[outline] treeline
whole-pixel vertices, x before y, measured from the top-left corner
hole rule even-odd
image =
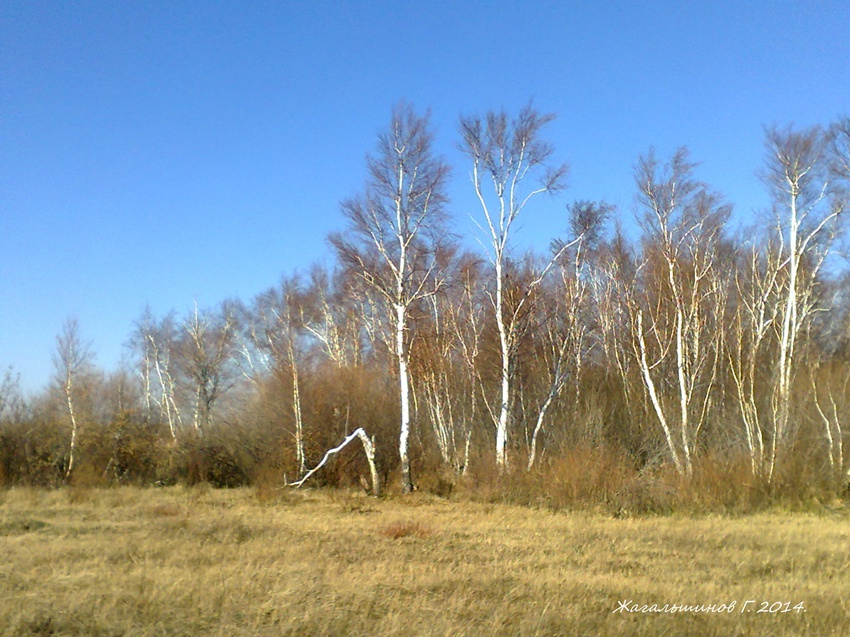
[[[24,401],[11,371],[0,388],[0,482],[8,484],[209,482],[218,486],[293,483],[359,427],[373,440],[379,484],[372,484],[366,455],[358,448],[343,449],[309,479],[320,485],[363,485],[370,490],[427,488],[446,494],[459,482],[478,495],[557,504],[610,503],[625,509],[673,506],[683,498],[734,507],[783,498],[820,501],[845,494],[850,473],[846,435],[850,428],[850,286],[842,233],[850,195],[850,119],[826,127],[767,129],[763,175],[770,211],[744,232],[731,231],[731,205],[700,180],[685,148],[664,159],[650,151],[635,163],[636,234],[623,231],[621,212],[602,201],[578,201],[566,206],[567,235],[553,238],[548,255],[520,251],[513,243],[514,229],[543,196],[561,193],[567,173],[544,134],[551,117],[528,107],[512,118],[500,111],[460,119],[460,143],[479,208],[474,216],[486,249],[472,252],[452,233],[447,189],[449,166],[435,152],[428,118],[401,104],[368,160],[364,189],[341,205],[348,226],[330,238],[336,265],[290,276],[249,302],[234,300],[183,315],[142,313],[128,338],[133,364],[110,374],[98,369],[75,321],[68,321],[56,342],[54,382],[40,396]]]

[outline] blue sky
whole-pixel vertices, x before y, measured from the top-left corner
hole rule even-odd
[[[606,199],[630,219],[633,203],[632,170],[637,157],[653,144],[662,156],[685,144],[701,164],[698,174],[735,204],[740,224],[767,201],[756,173],[762,161],[762,126],[773,123],[826,124],[850,110],[850,4],[845,0],[784,0],[737,2],[503,2],[153,2],[53,2],[5,0],[0,4],[0,368],[12,365],[30,391],[44,387],[52,374],[51,353],[65,317],[76,316],[106,370],[117,366],[133,323],[147,303],[158,315],[235,297],[248,300],[286,274],[331,259],[325,236],[344,227],[338,203],[363,187],[366,156],[400,98],[432,113],[441,152],[454,167],[451,195],[458,229],[472,244],[475,232],[466,215],[476,211],[466,168],[456,149],[458,116],[500,107],[515,112],[531,98],[540,110],[559,114],[548,133],[560,157],[571,163],[570,188],[560,199],[529,207],[515,247],[542,246],[565,229],[564,204],[577,199]]]

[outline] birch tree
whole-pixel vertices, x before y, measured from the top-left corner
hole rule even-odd
[[[553,147],[542,136],[544,127],[554,119],[554,114],[542,115],[529,105],[521,110],[517,118],[509,119],[507,113],[490,111],[483,118],[479,116],[463,117],[460,122],[461,141],[460,148],[470,159],[472,166],[471,181],[483,215],[483,223],[476,222],[489,241],[489,258],[494,270],[494,290],[490,293],[499,337],[500,355],[500,397],[497,409],[493,410],[496,433],[496,463],[502,470],[508,466],[507,450],[513,393],[513,379],[518,331],[517,319],[524,309],[529,295],[543,279],[555,261],[550,262],[537,277],[533,278],[512,309],[506,305],[506,269],[511,240],[517,220],[531,200],[543,193],[555,194],[565,186],[567,164],[552,164]]]
[[[633,298],[634,354],[655,416],[663,432],[670,454],[678,473],[691,475],[698,436],[710,413],[722,352],[721,340],[724,295],[717,274],[718,245],[731,208],[720,204],[692,175],[694,166],[688,159],[686,150],[680,149],[664,167],[659,163],[653,152],[640,159],[636,172],[638,201],[643,211],[638,220],[643,230],[642,284],[646,296],[642,299]]]
[[[424,315],[419,329],[425,332],[422,338],[417,339],[413,357],[418,379],[419,404],[424,403],[440,453],[442,464],[457,474],[465,472],[468,466],[473,424],[476,413],[477,376],[476,371],[481,333],[481,308],[476,299],[478,261],[469,253],[452,260],[446,286],[440,281],[435,281],[441,287],[427,298],[427,319]]]
[[[563,241],[553,241],[553,251],[562,255],[553,274],[554,284],[544,291],[544,306],[538,312],[542,314],[539,318],[542,339],[541,357],[546,376],[545,393],[539,404],[533,430],[530,437],[527,470],[531,470],[536,460],[539,438],[544,429],[548,410],[571,380],[574,388],[574,406],[580,401],[581,375],[584,361],[589,349],[590,314],[587,310],[591,295],[591,274],[586,272],[589,253],[596,249],[612,209],[608,204],[579,201],[569,207],[570,225],[573,238],[568,244]],[[573,408],[573,418],[577,412]]]
[[[76,465],[77,448],[81,422],[80,415],[80,403],[85,387],[86,376],[92,372],[93,355],[90,344],[81,339],[77,318],[69,318],[64,322],[61,333],[57,337],[53,361],[56,372],[56,382],[68,414],[71,432],[68,450],[68,461],[65,472],[65,478],[69,479]]]
[[[779,281],[778,351],[775,363],[775,379],[771,395],[771,433],[767,473],[769,481],[773,479],[779,454],[791,437],[791,416],[794,403],[792,388],[798,365],[799,352],[798,337],[817,309],[818,276],[828,256],[837,228],[838,217],[843,208],[840,200],[830,200],[830,175],[827,136],[820,128],[810,128],[799,131],[789,128],[782,130],[774,127],[766,132],[767,161],[764,176],[772,197],[781,274]],[[832,156],[840,162],[840,153]]]
[[[140,325],[141,346],[144,352],[144,360],[148,360],[155,373],[157,391],[151,392],[159,406],[161,418],[165,418],[173,441],[177,440],[178,432],[184,424],[178,398],[178,375],[177,366],[174,362],[179,346],[179,329],[173,312],[168,314],[160,321],[153,320]],[[155,384],[151,382],[149,389]]]
[[[363,359],[362,344],[362,329],[363,317],[356,311],[350,291],[351,283],[350,278],[345,271],[330,274],[324,269],[317,266],[311,271],[310,284],[300,304],[300,324],[306,333],[313,337],[326,357],[338,368],[351,367],[360,365]]]
[[[379,134],[377,155],[367,157],[368,178],[364,194],[343,202],[342,211],[348,221],[348,233],[332,235],[331,241],[343,263],[356,272],[366,286],[376,294],[390,315],[393,327],[393,348],[398,370],[400,409],[399,453],[402,471],[402,490],[406,493],[413,490],[409,456],[409,441],[411,425],[411,387],[409,363],[411,334],[410,313],[416,302],[432,293],[435,288],[432,280],[439,275],[439,249],[445,234],[445,189],[449,168],[433,151],[434,135],[430,127],[429,116],[418,116],[410,105],[401,104],[394,109],[388,131]]]
[[[302,357],[299,346],[300,319],[302,315],[300,299],[303,293],[297,279],[293,277],[282,279],[280,285],[264,292],[255,299],[252,310],[244,328],[253,347],[259,354],[264,369],[268,372],[287,377],[291,384],[291,399],[293,415],[297,470],[299,478],[307,471],[304,444],[304,430],[301,391],[300,366]]]
[[[850,368],[845,361],[839,361],[835,364],[823,364],[819,361],[815,361],[809,366],[813,401],[818,419],[822,427],[826,448],[830,477],[843,486],[850,481],[850,466],[845,459],[844,448],[844,438],[850,430],[850,417]]]
[[[734,274],[735,305],[731,323],[726,332],[726,352],[729,374],[732,379],[746,445],[753,475],[761,475],[764,466],[766,449],[765,414],[759,398],[760,393],[771,386],[772,378],[764,370],[772,371],[770,356],[773,341],[771,337],[778,323],[779,309],[778,301],[780,265],[777,251],[768,243],[766,247],[750,244],[743,247]]]
[[[129,344],[138,358],[138,371],[142,392],[142,401],[148,418],[152,418],[156,408],[158,418],[165,421],[168,425],[172,440],[176,441],[183,421],[177,397],[178,391],[178,382],[176,376],[176,368],[173,364],[173,355],[178,347],[179,333],[173,312],[168,314],[160,320],[156,319],[150,308],[146,308],[136,322]]]
[[[215,312],[207,311],[201,312],[196,306],[193,312],[184,320],[180,348],[179,364],[185,381],[193,396],[194,412],[193,423],[196,434],[203,435],[204,430],[212,423],[215,405],[221,396],[232,387],[234,380],[234,371],[231,365],[234,361],[235,348],[238,325],[234,308],[225,303]]]
[[[637,285],[637,258],[621,227],[616,225],[614,236],[600,250],[597,267],[590,272],[590,283],[599,337],[602,346],[607,373],[616,377],[623,396],[627,422],[635,423],[644,412],[642,381],[635,381],[637,367],[633,356],[630,308],[630,296]],[[642,391],[636,391],[634,387],[640,387]]]
[[[809,371],[814,406],[823,431],[831,477],[845,486],[850,480],[850,467],[845,460],[844,441],[848,428],[848,399],[850,395],[850,369],[847,358],[845,334],[839,330],[827,329],[826,338],[831,340],[830,348],[833,360],[827,360],[827,352],[819,351],[813,360],[805,361]],[[850,204],[850,117],[844,117],[831,126],[825,135],[828,188],[830,199],[830,214],[835,216],[827,222],[836,225],[829,232],[834,234],[841,230],[836,224]],[[829,295],[830,310],[835,314],[841,314],[835,306],[847,305],[841,297],[846,298],[848,277],[845,271],[845,276],[837,282],[833,294]],[[845,322],[847,314],[845,310],[843,316]],[[836,316],[832,318],[833,323],[837,320]],[[844,347],[837,345],[843,341]]]

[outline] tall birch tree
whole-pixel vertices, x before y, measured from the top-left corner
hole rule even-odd
[[[330,239],[342,262],[353,270],[384,304],[393,326],[393,351],[398,367],[400,413],[399,453],[402,471],[402,490],[406,493],[413,490],[409,456],[409,442],[411,423],[410,343],[412,337],[410,315],[415,303],[438,289],[433,280],[439,276],[439,253],[445,233],[446,183],[450,168],[433,152],[434,135],[427,115],[419,116],[409,104],[399,104],[393,111],[389,129],[378,136],[377,154],[367,157],[368,177],[364,193],[342,203],[342,211],[348,221],[348,233],[332,235]]]
[[[518,342],[518,319],[531,292],[543,279],[553,264],[554,260],[536,277],[528,283],[524,293],[511,308],[506,302],[506,279],[510,242],[518,218],[531,200],[541,193],[555,193],[564,188],[568,169],[566,164],[552,164],[553,147],[542,138],[543,130],[555,117],[551,114],[541,114],[529,104],[513,120],[503,111],[490,111],[484,116],[462,117],[460,123],[461,140],[460,147],[472,162],[472,184],[481,208],[483,223],[476,222],[489,240],[489,258],[494,269],[494,289],[490,295],[495,314],[500,350],[500,397],[498,409],[492,410],[496,432],[496,463],[503,470],[508,464],[507,452],[516,350]]]
[[[841,199],[830,198],[831,178],[841,174],[830,163],[828,137],[819,127],[799,130],[788,128],[783,130],[774,127],[766,133],[767,160],[764,178],[773,199],[778,242],[779,272],[778,348],[770,406],[770,445],[768,459],[768,480],[772,482],[779,454],[791,437],[791,417],[794,400],[792,389],[800,356],[798,339],[802,330],[811,320],[817,308],[818,276],[828,256],[837,228],[838,219],[843,207]],[[841,155],[838,151],[830,157],[840,162]]]

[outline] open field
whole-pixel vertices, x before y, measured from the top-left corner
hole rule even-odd
[[[440,500],[423,494],[377,501],[352,492],[294,492],[173,487],[165,489],[12,489],[0,492],[0,631],[7,635],[769,635],[846,635],[850,624],[850,510],[838,508],[818,514],[763,513],[745,517],[660,517],[616,519],[596,513],[557,513],[520,507]],[[628,612],[621,609],[626,599],[639,606],[736,604],[731,612]]]

